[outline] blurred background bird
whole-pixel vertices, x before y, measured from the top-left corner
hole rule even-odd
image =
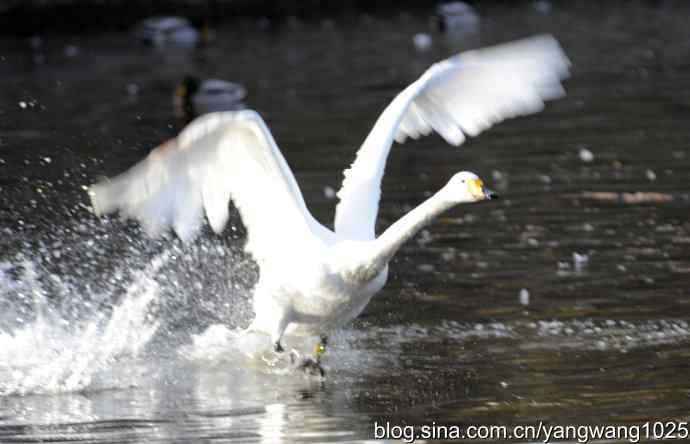
[[[206,113],[220,111],[234,111],[246,108],[243,102],[248,92],[241,84],[219,79],[205,79],[201,80],[188,74],[175,89],[173,101],[175,116],[179,118],[189,119]]]
[[[177,46],[188,47],[200,45],[207,43],[209,39],[209,32],[207,23],[204,20],[198,28],[187,18],[175,16],[161,16],[148,18],[139,24],[135,31],[135,36],[141,41],[146,44],[159,47],[166,46]]]

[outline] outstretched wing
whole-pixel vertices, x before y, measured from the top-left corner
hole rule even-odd
[[[466,135],[473,136],[507,118],[538,112],[544,107],[544,101],[561,97],[565,94],[560,82],[568,76],[569,62],[556,40],[550,36],[540,36],[488,48],[463,53],[433,65],[417,80],[400,93],[384,111],[360,149],[350,169],[346,170],[342,187],[338,193],[340,201],[336,209],[335,230],[339,237],[364,240],[373,239],[380,195],[380,185],[393,139],[401,143],[408,137],[417,138],[435,131],[451,144],[460,146]]]
[[[190,123],[176,138],[156,148],[143,160],[121,175],[91,186],[89,192],[96,215],[119,210],[123,216],[139,220],[148,233],[154,236],[171,227],[183,241],[192,238],[199,230],[205,213],[213,230],[219,233],[228,221],[228,203],[231,198],[239,211],[248,230],[247,250],[260,262],[266,261],[303,244],[327,231],[309,213],[294,177],[261,117],[254,111],[209,113]]]

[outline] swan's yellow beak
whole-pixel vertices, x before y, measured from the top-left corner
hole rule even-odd
[[[492,191],[485,188],[482,179],[473,179],[468,181],[468,187],[471,195],[478,200],[490,199],[494,199],[498,198],[498,195]]]

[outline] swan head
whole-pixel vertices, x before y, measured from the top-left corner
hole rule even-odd
[[[493,199],[497,199],[498,195],[485,187],[483,182],[475,173],[464,171],[458,173],[453,176],[444,189],[448,196],[454,201],[460,203],[470,203]]]

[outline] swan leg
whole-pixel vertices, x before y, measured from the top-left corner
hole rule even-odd
[[[325,354],[328,341],[328,337],[324,335],[320,335],[320,340],[315,347],[315,361],[320,364],[321,357]]]
[[[284,349],[280,341],[286,329],[290,322],[289,317],[283,313],[283,316],[279,319],[271,336],[271,340],[274,346],[275,352],[280,353],[284,351]]]
[[[319,375],[324,378],[325,374],[325,370],[321,365],[321,358],[325,353],[328,340],[326,336],[321,336],[319,341],[315,347],[314,357],[305,357],[297,364],[295,368],[304,371],[313,375]],[[292,354],[291,357],[294,364],[295,358]]]

